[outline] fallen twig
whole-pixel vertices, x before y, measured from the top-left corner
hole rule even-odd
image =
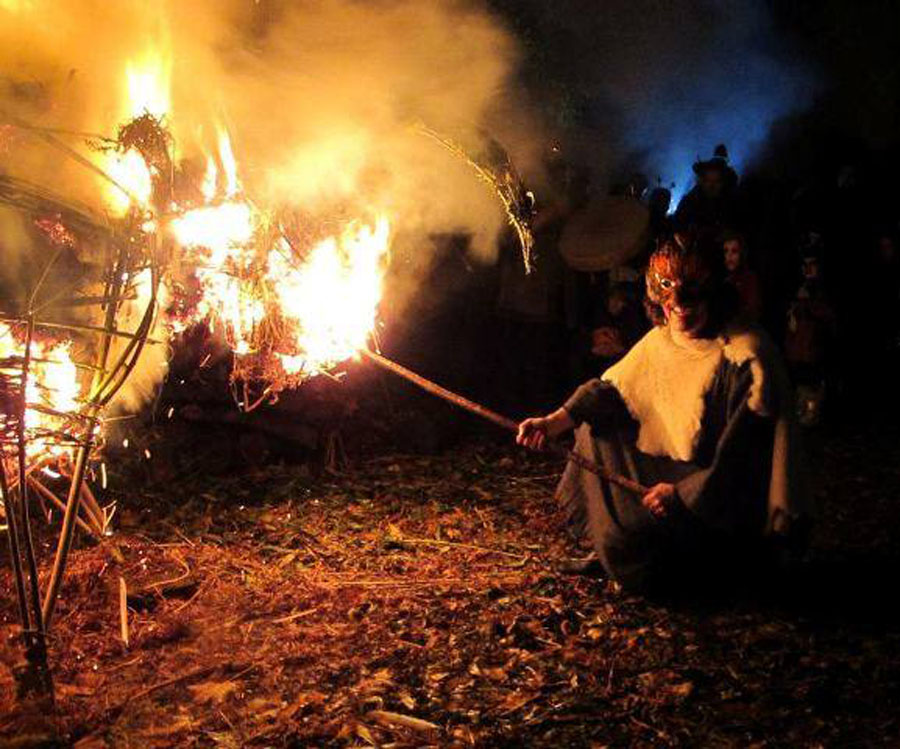
[[[512,557],[518,559],[529,556],[528,554],[518,554],[494,548],[464,543],[445,541],[437,539],[425,539],[402,536],[391,540],[400,544],[429,545],[460,548],[490,553]]]
[[[415,717],[383,710],[372,710],[366,716],[381,724],[391,727],[400,726],[422,732],[428,733],[432,733],[440,731],[442,727],[428,721]]]
[[[65,504],[50,490],[46,487],[33,476],[27,479],[29,484],[43,497],[50,501],[59,509],[64,512],[65,510]],[[77,526],[89,535],[99,541],[104,540],[98,529],[92,527],[79,516],[76,519]]]
[[[272,620],[270,623],[275,624],[285,623],[309,616],[317,612],[320,608],[316,607],[317,608],[310,609],[292,614],[284,617]]]
[[[126,648],[129,646],[129,636],[128,613],[127,602],[128,598],[127,585],[123,576],[119,576],[119,603],[120,625],[121,638]]]

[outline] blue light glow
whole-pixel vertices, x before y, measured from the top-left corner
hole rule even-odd
[[[767,17],[756,3],[740,5],[744,13],[724,15],[714,37],[690,60],[681,49],[678,54],[654,63],[654,72],[637,102],[626,112],[626,142],[636,150],[646,154],[643,166],[652,183],[659,176],[664,187],[674,183],[671,208],[673,212],[681,198],[694,184],[693,163],[699,158],[710,159],[716,145],[723,142],[728,148],[730,165],[740,174],[751,167],[776,120],[808,107],[814,93],[814,75],[800,62],[779,60],[767,45],[769,38]]]

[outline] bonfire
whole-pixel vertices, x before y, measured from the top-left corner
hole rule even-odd
[[[99,461],[108,409],[146,351],[201,324],[225,343],[232,356],[231,380],[236,404],[246,412],[277,399],[279,393],[364,354],[384,367],[384,359],[369,351],[378,316],[391,240],[391,217],[364,202],[314,214],[297,206],[261,206],[244,190],[238,153],[225,126],[217,123],[203,163],[182,156],[167,124],[171,116],[165,65],[151,56],[143,66],[129,65],[125,73],[127,109],[116,137],[87,136],[88,150],[73,148],[61,138],[69,133],[35,126],[3,111],[0,122],[22,137],[38,139],[88,169],[102,181],[104,210],[90,209],[33,184],[7,176],[0,177],[0,203],[15,209],[27,220],[35,251],[34,276],[21,297],[5,299],[0,307],[0,489],[22,621],[35,661],[40,662],[76,527],[104,544],[115,508],[101,506],[90,485],[91,476],[106,485],[106,465]],[[522,244],[527,268],[530,258],[532,201],[502,149],[493,143],[486,161],[471,158],[453,142],[420,125],[413,128],[465,159],[496,192]],[[58,510],[64,516],[54,564],[46,589],[41,592],[31,532],[30,494],[36,496],[48,521]]]

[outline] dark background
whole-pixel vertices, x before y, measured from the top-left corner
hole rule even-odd
[[[550,145],[558,145],[564,161],[584,176],[590,193],[599,194],[641,170],[653,185],[673,186],[673,205],[693,183],[692,162],[710,156],[716,143],[725,143],[740,177],[741,229],[748,237],[752,266],[760,274],[765,293],[763,323],[778,343],[783,343],[787,308],[799,285],[800,247],[811,230],[821,235],[825,285],[838,317],[838,334],[831,353],[834,381],[829,398],[831,423],[871,418],[892,400],[892,367],[873,341],[873,331],[900,314],[896,291],[882,285],[874,253],[880,236],[896,238],[900,219],[900,47],[897,43],[900,11],[896,3],[804,2],[619,2],[490,0],[522,42],[521,82],[540,110]],[[458,238],[446,246],[409,315],[410,325],[391,322],[387,346],[399,358],[516,416],[554,407],[567,390],[599,369],[583,352],[604,279],[559,269],[546,250],[536,274],[552,285],[552,312],[540,320],[512,320],[498,308],[503,265],[471,265]]]
[[[490,0],[489,5],[519,39],[522,56],[518,81],[545,127],[547,173],[561,160],[589,194],[602,195],[640,170],[653,185],[673,186],[673,205],[693,184],[692,164],[723,141],[740,176],[739,201],[753,269],[760,275],[766,301],[762,321],[778,345],[784,343],[787,310],[800,284],[800,248],[811,230],[821,235],[825,286],[837,316],[837,333],[830,352],[826,428],[892,419],[898,358],[877,340],[886,325],[898,326],[900,300],[894,279],[881,277],[875,256],[879,237],[897,238],[900,215],[900,46],[896,42],[900,11],[896,3],[806,2],[687,2]],[[554,409],[579,382],[602,373],[603,363],[588,355],[588,339],[604,301],[605,277],[569,270],[558,256],[553,231],[539,236],[536,273],[526,282],[514,241],[501,238],[498,263],[479,264],[468,254],[466,236],[433,237],[435,261],[408,307],[384,322],[382,346],[386,355],[515,419]],[[350,375],[339,387],[330,381],[308,384],[259,417],[267,425],[280,413],[287,419],[340,424],[350,446],[430,452],[470,438],[474,432],[500,440],[508,438],[493,428],[364,363],[347,365]],[[216,394],[228,412],[227,361],[222,362],[219,384],[210,386],[212,367],[196,368],[207,352],[190,347],[196,357],[177,362],[154,412]],[[546,307],[533,314],[503,309],[504,284],[515,275],[534,288]],[[524,175],[542,206],[560,200],[564,188],[539,170]],[[295,458],[297,446],[270,438],[269,449]],[[181,380],[198,382],[184,395]]]

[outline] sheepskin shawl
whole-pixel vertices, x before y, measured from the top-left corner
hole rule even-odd
[[[646,454],[690,462],[695,459],[702,427],[707,395],[723,362],[736,366],[748,365],[753,379],[746,406],[754,413],[773,420],[775,427],[769,495],[770,530],[778,532],[780,523],[787,518],[813,514],[803,475],[790,385],[776,348],[767,335],[755,326],[735,323],[716,339],[684,340],[673,338],[668,326],[655,327],[642,338],[622,360],[607,370],[601,378],[615,387],[639,428],[636,447]]]
[[[722,361],[724,347],[720,339],[689,341],[684,345],[674,340],[667,325],[652,328],[622,360],[607,370],[601,378],[616,388],[632,416],[639,424],[637,447],[646,454],[688,461],[694,460],[704,413],[704,398]]]

